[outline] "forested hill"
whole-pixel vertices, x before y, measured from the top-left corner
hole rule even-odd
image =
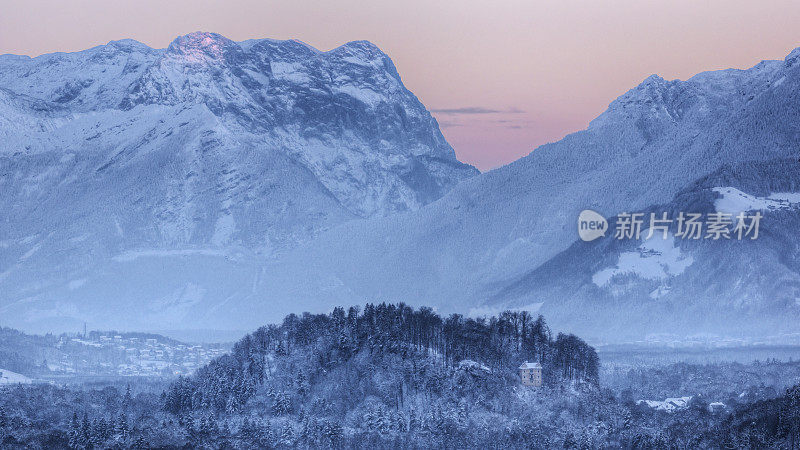
[[[534,318],[527,312],[504,312],[497,317],[473,319],[454,314],[444,319],[426,306],[416,310],[404,304],[367,304],[364,309],[336,307],[330,314],[288,315],[281,324],[263,327],[239,341],[231,353],[213,361],[190,378],[183,378],[174,383],[166,394],[165,402],[168,412],[183,413],[205,409],[220,412],[235,412],[246,408],[249,402],[263,404],[276,414],[300,414],[327,411],[340,418],[369,401],[387,408],[402,409],[409,399],[421,396],[429,399],[458,395],[489,399],[519,385],[518,366],[525,361],[542,362],[545,385],[556,386],[567,380],[597,384],[599,359],[594,349],[574,335],[558,334],[554,339],[543,317]],[[470,373],[469,380],[482,386],[464,384],[465,373]]]
[[[213,360],[191,377],[175,380],[166,390],[141,384],[74,388],[45,384],[10,386],[0,390],[0,447],[7,448],[426,448],[789,448],[800,439],[800,405],[797,386],[790,388],[783,397],[762,383],[776,373],[791,382],[795,363],[770,363],[767,371],[760,364],[738,367],[655,367],[646,372],[630,371],[627,382],[598,386],[598,357],[593,349],[576,336],[560,334],[553,337],[543,318],[513,311],[482,320],[453,316],[442,318],[428,308],[381,304],[346,310],[337,307],[330,315],[290,315],[279,325],[264,327],[238,341],[231,353]],[[545,385],[540,388],[522,386],[516,370],[521,361],[539,360],[543,365]],[[670,395],[692,395],[685,407],[668,412],[638,401],[640,395]]]

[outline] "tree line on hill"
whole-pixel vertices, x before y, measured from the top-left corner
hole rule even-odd
[[[544,319],[525,312],[506,312],[492,318],[472,319],[457,315],[442,318],[429,308],[414,309],[405,305],[371,304],[363,308],[336,308],[329,314],[288,315],[281,324],[263,327],[236,343],[230,354],[217,358],[191,376],[147,387],[137,381],[132,387],[92,385],[65,387],[41,384],[0,389],[0,448],[35,448],[321,448],[445,447],[450,448],[789,448],[798,438],[800,407],[797,386],[781,395],[758,389],[752,403],[747,395],[724,412],[711,411],[704,402],[693,402],[689,408],[668,414],[637,403],[624,379],[618,376],[616,390],[598,385],[598,358],[591,347],[575,336],[551,333]],[[720,392],[741,369],[736,366],[704,367],[688,366],[683,373],[698,373],[693,385],[706,387],[705,392]],[[539,389],[521,386],[517,368],[526,358],[543,364],[545,385]],[[650,385],[641,388],[652,393],[675,382],[673,375],[660,369],[647,372]],[[790,378],[794,366],[779,367],[770,363],[766,377],[778,370]],[[628,374],[629,383],[641,383],[639,371]],[[753,364],[743,370],[760,370],[764,366]]]
[[[599,360],[594,349],[576,336],[559,333],[554,339],[543,317],[534,318],[528,311],[508,311],[492,318],[469,318],[456,314],[443,319],[427,306],[416,310],[406,304],[377,304],[367,304],[361,312],[356,306],[348,309],[337,307],[329,314],[289,314],[280,325],[265,326],[246,336],[235,345],[231,353],[213,361],[192,377],[178,379],[168,391],[165,399],[167,410],[176,414],[201,409],[212,409],[218,411],[237,411],[251,398],[267,377],[273,375],[276,369],[276,359],[289,358],[298,353],[312,357],[313,364],[295,374],[301,384],[309,384],[315,378],[332,370],[363,352],[373,355],[398,355],[404,358],[423,355],[438,358],[443,365],[453,367],[462,361],[475,361],[494,372],[513,377],[522,361],[539,361],[543,367],[543,377],[550,385],[564,381],[598,382]]]

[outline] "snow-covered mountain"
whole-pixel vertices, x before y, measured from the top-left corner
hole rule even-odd
[[[669,204],[685,189],[697,189],[696,195],[722,195],[711,188],[741,185],[745,180],[764,183],[744,192],[767,197],[772,193],[794,193],[800,190],[791,174],[780,168],[797,159],[800,146],[800,51],[795,51],[783,61],[765,61],[750,69],[702,73],[686,81],[667,81],[653,75],[618,99],[586,129],[540,148],[512,164],[463,182],[443,198],[415,212],[390,219],[350,223],[293,252],[273,268],[263,291],[274,307],[286,308],[279,299],[292,299],[292,304],[314,305],[324,296],[343,303],[359,298],[436,304],[443,310],[478,314],[508,307],[524,307],[544,313],[557,328],[574,331],[595,340],[634,339],[665,332],[753,337],[800,332],[796,317],[800,307],[794,300],[798,266],[781,255],[799,248],[791,227],[783,229],[787,241],[780,243],[780,252],[768,251],[769,240],[738,250],[737,257],[745,259],[721,273],[708,271],[710,258],[727,254],[723,244],[711,248],[704,258],[698,255],[685,272],[697,278],[656,303],[642,303],[635,294],[607,303],[593,289],[588,296],[573,297],[598,271],[616,267],[618,254],[603,253],[607,266],[587,266],[571,260],[558,266],[562,253],[574,246],[589,245],[578,241],[576,222],[581,209],[593,209],[608,217]],[[698,184],[701,179],[728,167],[742,178],[711,186]],[[718,277],[717,285],[732,282],[739,288],[703,291],[702,308],[694,290]],[[302,266],[314,285],[291,276]],[[524,281],[547,266],[556,268],[528,284]],[[691,326],[683,326],[680,319],[693,319]],[[313,275],[309,275],[307,261],[313,261]],[[745,174],[746,167],[762,167]],[[790,208],[780,214],[798,214]]]
[[[237,43],[213,33],[195,33],[178,38],[166,49],[153,49],[134,41],[117,41],[81,52],[51,54],[35,57],[0,55],[0,210],[0,316],[8,323],[66,316],[94,318],[86,304],[109,305],[120,285],[107,287],[113,292],[86,294],[82,289],[90,278],[107,272],[106,261],[138,255],[222,255],[227,262],[233,253],[270,257],[329,228],[349,220],[415,210],[436,199],[478,170],[458,161],[429,112],[403,84],[391,60],[373,44],[359,40],[324,53],[297,41],[255,40]],[[143,285],[158,285],[151,277],[125,270],[140,308],[152,300]],[[205,291],[209,288],[183,284],[178,292],[192,292]]]
[[[234,43],[214,35],[190,35],[159,51],[128,41],[76,54],[0,58],[0,108],[11,117],[0,130],[12,144],[2,155],[4,209],[14,212],[3,226],[0,274],[3,296],[0,311],[19,328],[50,327],[81,319],[111,327],[150,329],[189,328],[247,329],[301,310],[328,310],[332,305],[384,300],[436,305],[442,312],[486,313],[513,306],[544,312],[553,326],[601,341],[630,340],[658,334],[752,337],[798,333],[798,278],[795,195],[800,191],[793,168],[800,144],[800,49],[781,61],[765,61],[749,69],[702,73],[682,82],[652,76],[617,99],[586,128],[500,169],[473,177],[474,170],[457,162],[428,113],[402,86],[388,58],[368,43],[352,43],[322,54],[295,42],[258,41]],[[747,201],[773,206],[764,222],[764,238],[754,243],[660,243],[578,242],[576,224],[579,211],[590,208],[610,218],[619,213],[693,207],[707,212],[739,190]],[[68,75],[47,69],[62,66]]]
[[[641,209],[647,218],[652,213],[675,218],[681,212],[732,214],[734,218],[742,211],[748,215],[761,214],[758,239],[752,240],[752,233],[740,240],[733,233],[731,239],[692,239],[677,237],[674,222],[666,239],[658,232],[648,239],[646,231],[639,239],[617,240],[612,237],[589,243],[579,241],[497,292],[490,302],[523,305],[542,299],[541,311],[556,322],[592,332],[597,340],[647,340],[654,343],[675,343],[690,335],[694,341],[712,343],[799,343],[800,338],[800,240],[796,234],[800,227],[800,164],[795,158],[727,165],[683,189],[670,202]]]

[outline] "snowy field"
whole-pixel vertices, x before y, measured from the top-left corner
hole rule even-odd
[[[0,385],[28,384],[32,383],[31,379],[23,375],[0,368]]]

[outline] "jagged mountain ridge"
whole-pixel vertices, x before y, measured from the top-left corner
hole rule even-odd
[[[414,211],[401,212],[390,217],[346,221],[267,261],[243,252],[197,250],[187,251],[133,251],[119,247],[105,259],[92,258],[93,267],[75,270],[24,302],[5,308],[5,312],[29,320],[66,316],[113,322],[121,310],[128,319],[124,325],[168,323],[187,328],[248,328],[299,310],[324,311],[331,305],[364,301],[403,301],[413,304],[434,304],[444,312],[490,313],[511,306],[546,311],[558,327],[600,340],[620,338],[619,330],[631,325],[620,318],[645,316],[626,315],[634,300],[609,302],[606,316],[618,322],[603,324],[590,320],[594,311],[573,309],[571,286],[591,273],[564,280],[567,288],[556,292],[525,284],[531,275],[567,250],[577,241],[575,224],[579,211],[590,207],[608,217],[624,211],[637,211],[671,203],[676,195],[723,167],[796,159],[800,137],[799,116],[800,70],[795,51],[783,61],[764,61],[750,69],[706,72],[685,81],[668,81],[654,75],[616,100],[587,129],[541,147],[508,166],[465,180],[440,199]],[[746,292],[755,292],[771,281],[767,272],[747,279],[748,291],[715,293],[704,298],[704,311],[721,311],[723,306],[763,301],[763,297],[745,298]],[[793,264],[782,268],[788,281],[781,300],[769,306],[773,318],[796,313],[791,302]],[[748,307],[737,311],[754,325],[745,331],[753,335],[770,326],[757,315],[765,309]],[[680,318],[674,312],[694,300],[674,295],[662,318]],[[702,324],[705,332],[725,334],[719,315]],[[171,95],[147,96],[162,102],[148,107],[171,108]],[[631,326],[624,339],[642,337],[648,330]],[[30,290],[30,282],[19,276],[19,300]],[[101,312],[106,298],[115,298],[115,314]],[[241,126],[238,114],[223,112],[232,127]],[[699,329],[685,326],[677,333],[695,333]],[[614,249],[601,256],[613,263]],[[17,244],[20,253],[36,243]],[[758,253],[741,254],[756,262]],[[150,88],[135,92],[168,92]],[[29,273],[49,270],[45,264]],[[209,108],[208,116],[218,118]]]
[[[593,311],[569,309],[570,298],[558,295],[548,296],[530,286],[530,295],[501,296],[525,276],[569,248],[577,239],[576,223],[579,211],[590,208],[610,217],[625,211],[637,211],[669,203],[677,193],[724,166],[776,160],[796,160],[800,141],[800,101],[800,71],[794,51],[783,61],[765,61],[749,69],[701,73],[686,81],[668,81],[654,75],[616,100],[587,129],[541,147],[520,160],[460,184],[446,196],[415,213],[402,215],[391,221],[347,224],[341,234],[358,237],[346,240],[328,233],[282,260],[275,279],[265,290],[271,298],[300,298],[311,306],[320,294],[299,281],[286,288],[286,281],[306,261],[315,261],[313,278],[336,280],[338,289],[326,289],[326,296],[335,291],[343,298],[377,298],[389,301],[407,300],[414,304],[434,301],[444,310],[487,314],[509,306],[564,312],[548,312],[560,327],[601,340],[619,338],[611,330],[626,327],[624,305],[610,305],[608,316],[620,323],[605,325],[587,320],[571,320],[576,315],[590,317]],[[766,326],[749,328],[751,333],[768,328],[750,308],[741,319]],[[751,279],[753,292],[771,281],[767,273]],[[772,312],[793,314],[797,306],[783,301]],[[649,334],[643,324],[638,323],[625,338]],[[710,296],[710,305],[729,305],[730,296]],[[712,319],[706,332],[725,334]],[[681,297],[675,307],[693,300]]]
[[[375,46],[365,41],[352,42],[325,53],[296,41],[256,40],[237,43],[212,33],[195,33],[175,39],[166,50],[156,50],[134,41],[117,41],[78,53],[44,55],[36,58],[3,55],[0,59],[0,78],[3,88],[19,96],[39,100],[65,113],[84,114],[120,110],[143,115],[178,114],[185,109],[204,106],[219,123],[208,124],[223,130],[202,130],[207,134],[214,131],[216,140],[225,132],[253,140],[254,145],[282,151],[310,170],[347,210],[359,216],[390,213],[397,210],[415,209],[441,195],[463,178],[477,172],[458,161],[429,113],[413,94],[406,90],[391,60]],[[7,146],[5,152],[18,152],[20,147]],[[22,148],[23,153],[36,153],[37,149]],[[154,109],[158,104],[168,109]],[[91,134],[86,140],[99,138]]]
[[[117,41],[81,52],[48,54],[37,57],[0,55],[0,134],[4,139],[0,154],[0,202],[5,220],[0,221],[0,310],[12,318],[15,307],[27,318],[73,316],[94,302],[96,308],[117,295],[120,283],[95,297],[81,292],[87,278],[108,273],[108,259],[130,255],[219,255],[225,261],[255,254],[269,257],[312,238],[321,231],[350,220],[417,209],[479,171],[458,161],[429,112],[404,85],[390,58],[370,43],[358,40],[324,53],[298,41],[254,40],[237,43],[215,33],[194,33],[176,39],[167,49],[152,49],[133,40]],[[144,276],[131,287],[158,284],[138,271],[126,271],[125,277]],[[156,301],[141,292],[140,304]],[[182,286],[180,292],[207,289]]]

